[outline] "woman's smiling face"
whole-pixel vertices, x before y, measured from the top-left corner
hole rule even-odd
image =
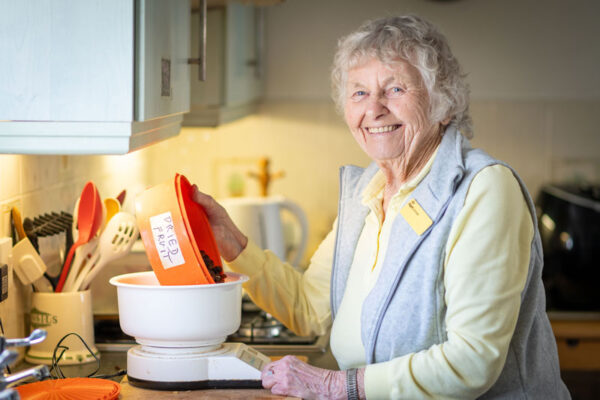
[[[432,140],[432,136],[439,133],[439,123],[434,123],[429,120],[429,98],[418,70],[406,61],[399,60],[392,65],[385,64],[375,58],[372,58],[348,71],[345,95],[345,120],[357,142],[370,158],[378,162],[398,162],[405,163]]]

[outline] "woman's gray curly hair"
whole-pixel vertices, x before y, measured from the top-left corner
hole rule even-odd
[[[366,22],[356,31],[340,39],[332,68],[332,80],[333,98],[339,112],[343,112],[347,74],[350,69],[359,65],[367,59],[374,57],[386,64],[392,64],[399,59],[406,60],[419,70],[430,97],[430,119],[435,122],[440,122],[448,118],[466,138],[473,137],[471,118],[469,112],[469,87],[465,80],[465,76],[457,60],[451,51],[447,40],[434,25],[420,17],[413,15],[408,16],[388,17]]]

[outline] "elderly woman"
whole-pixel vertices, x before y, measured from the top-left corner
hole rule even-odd
[[[335,226],[316,251],[303,275],[247,240],[224,211],[211,197],[197,191],[194,199],[205,207],[222,255],[232,269],[251,276],[245,288],[256,303],[299,334],[325,334],[331,325],[331,349],[342,371],[328,371],[308,365],[291,356],[266,366],[262,374],[263,385],[274,393],[310,398],[348,399],[403,398],[502,398],[561,399],[570,397],[560,378],[555,340],[545,311],[545,297],[541,279],[542,253],[533,205],[523,182],[511,168],[480,150],[472,149],[467,139],[472,136],[468,104],[468,90],[461,69],[444,36],[431,24],[414,15],[381,19],[367,23],[340,41],[333,68],[334,97],[355,140],[374,162],[365,169],[349,166],[341,168],[339,209]]]

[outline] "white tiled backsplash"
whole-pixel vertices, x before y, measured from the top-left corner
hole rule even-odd
[[[227,196],[225,182],[236,169],[242,176],[256,168],[254,161],[261,156],[270,157],[273,171],[284,170],[285,177],[273,182],[271,193],[284,195],[298,203],[307,213],[310,226],[310,238],[305,264],[319,242],[330,229],[337,210],[338,166],[349,163],[365,166],[369,161],[354,142],[342,121],[329,102],[279,102],[263,106],[261,113],[218,128],[186,129],[177,137],[125,156],[30,156],[0,155],[0,236],[9,235],[10,207],[16,205],[24,216],[30,217],[50,211],[72,211],[76,199],[87,180],[94,180],[103,196],[115,196],[124,188],[128,194],[125,209],[132,212],[134,195],[148,186],[172,178],[176,172],[182,173],[201,188],[217,197]],[[600,101],[479,101],[472,102],[475,131],[474,146],[482,147],[494,156],[508,162],[521,174],[534,196],[541,184],[553,180],[588,178],[600,182],[600,135],[597,131],[597,115],[600,108]],[[12,285],[8,300],[0,304],[0,313],[6,334],[13,337],[23,334],[24,288]],[[257,193],[256,182],[246,179],[246,194]]]

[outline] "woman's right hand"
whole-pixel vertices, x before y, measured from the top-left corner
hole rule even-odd
[[[228,262],[234,260],[242,251],[247,245],[248,239],[237,227],[233,222],[223,207],[210,196],[200,191],[195,184],[193,187],[193,200],[203,207],[206,213],[219,249],[220,255]]]

